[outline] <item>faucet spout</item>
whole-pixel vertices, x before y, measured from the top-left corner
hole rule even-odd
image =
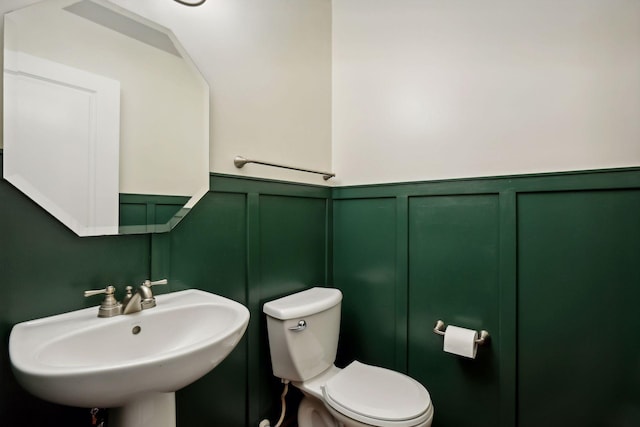
[[[167,284],[167,279],[163,279],[154,282],[147,280],[140,285],[134,294],[131,293],[131,287],[127,287],[127,295],[122,303],[123,307],[122,310],[122,314],[129,314],[157,306],[156,305],[156,301],[152,291],[151,287],[155,285],[160,285]]]
[[[142,310],[142,305],[141,303],[142,299],[139,292],[134,293],[123,306],[122,311],[124,315],[133,313],[138,312]]]

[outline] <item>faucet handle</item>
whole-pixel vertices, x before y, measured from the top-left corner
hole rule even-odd
[[[115,292],[115,287],[110,285],[104,289],[96,290],[88,290],[84,292],[84,296],[87,297],[100,294],[105,294],[105,297],[100,306],[98,313],[98,317],[110,317],[115,316],[121,314],[121,304],[116,300],[114,296]]]
[[[151,289],[152,286],[159,285],[166,285],[168,282],[167,278],[155,281],[145,280],[140,287],[138,291],[142,299],[141,304],[143,310],[149,308],[156,307],[156,301]]]
[[[113,296],[115,293],[115,287],[110,285],[106,287],[107,288],[96,290],[88,290],[84,291],[84,297],[87,297],[100,294],[106,294],[108,298],[108,296]]]
[[[157,285],[164,285],[168,284],[168,280],[166,279],[162,279],[160,280],[155,281],[145,280],[143,283],[143,285],[149,287]]]

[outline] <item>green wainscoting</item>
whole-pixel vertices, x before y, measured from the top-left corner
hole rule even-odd
[[[211,190],[169,234],[153,234],[152,247],[153,258],[163,260],[151,266],[154,278],[168,277],[172,290],[198,288],[236,300],[249,308],[251,317],[245,338],[222,364],[200,380],[177,393],[178,426],[196,427],[225,426],[231,427],[254,426],[265,416],[275,422],[279,414],[280,395],[282,386],[272,374],[262,305],[269,300],[319,284],[324,285],[330,275],[329,267],[331,240],[329,213],[331,204],[330,189],[325,187],[214,175],[211,179]],[[298,397],[293,389],[290,398],[293,408]]]
[[[544,425],[565,426],[569,425],[627,427],[640,425],[640,333],[640,189],[614,190],[608,191],[578,191],[522,194],[518,196],[518,403],[519,427],[529,427]]]
[[[239,208],[238,198],[242,198],[242,209],[235,213],[244,221],[243,233],[232,240],[221,240],[218,263],[225,263],[230,254],[223,250],[226,244],[243,245],[246,249],[243,255],[246,305],[250,310],[251,318],[245,338],[246,371],[237,374],[246,376],[246,397],[238,395],[230,398],[236,403],[229,403],[227,410],[234,411],[236,417],[244,416],[245,424],[237,418],[229,426],[256,426],[262,418],[269,417],[274,424],[279,415],[280,395],[283,385],[272,375],[266,329],[266,320],[262,311],[262,305],[269,300],[313,286],[326,284],[330,277],[331,219],[331,191],[327,187],[214,175],[211,179],[211,192],[221,200],[235,199],[234,203]],[[225,393],[224,384],[234,380],[236,374],[228,372],[213,393]],[[179,234],[190,220],[191,214],[170,235]],[[293,389],[291,396],[295,408],[295,399],[299,397]],[[179,252],[172,242],[172,257]],[[184,269],[189,268],[188,256],[184,261]],[[217,216],[217,211],[211,210],[208,215]],[[231,208],[228,214],[233,215]],[[198,250],[197,244],[193,249]]]
[[[443,338],[431,332],[438,319],[450,324],[478,330],[484,329],[492,332],[492,341],[500,341],[498,312],[499,304],[499,207],[498,194],[484,195],[428,196],[412,197],[409,202],[409,327],[408,364],[411,375],[428,386],[438,415],[437,425],[458,426],[493,427],[499,425],[499,409],[496,404],[499,400],[498,353],[481,348],[475,361],[453,356],[442,351]],[[473,417],[480,412],[482,417]]]
[[[340,364],[356,359],[407,372],[430,389],[435,408],[434,427],[475,427],[552,426],[623,427],[640,425],[640,346],[636,345],[640,321],[637,305],[640,300],[640,169],[628,169],[333,188],[334,219],[334,284],[344,292]],[[473,361],[442,352],[442,338],[431,331],[437,318],[451,324],[490,331],[491,337]]]
[[[170,233],[79,238],[4,180],[0,180],[0,280],[4,303],[0,312],[0,330],[4,342],[0,356],[0,425],[24,427],[41,425],[90,426],[89,410],[49,404],[29,395],[14,381],[8,356],[8,339],[11,328],[17,322],[99,304],[97,300],[84,300],[82,290],[114,284],[120,289],[126,285],[139,283],[148,278],[169,278],[169,286],[156,288],[157,293],[193,288],[207,290],[241,302],[250,309],[251,318],[246,335],[238,346],[220,366],[201,379],[177,393],[177,418],[179,427],[233,427],[256,426],[261,418],[277,419],[282,385],[272,376],[262,304],[267,301],[317,284],[324,285],[331,276],[331,190],[326,187],[215,175],[211,177],[211,190]],[[293,390],[290,399],[293,407],[298,396]]]
[[[374,198],[359,200],[334,200],[334,285],[342,290],[343,296],[340,350],[337,364],[342,367],[356,358],[365,363],[399,368],[403,366],[406,358],[405,339],[397,346],[395,342],[397,335],[396,324],[406,325],[406,307],[398,307],[396,301],[396,289],[394,285],[396,278],[396,200],[392,198]],[[400,355],[395,351],[400,348]]]
[[[169,267],[165,274],[154,277],[168,277],[172,290],[195,288],[215,293],[234,300],[246,305],[246,252],[247,246],[246,233],[246,197],[241,194],[210,193],[203,197],[185,220],[169,233]],[[177,418],[182,426],[212,426],[216,425],[247,426],[246,405],[247,372],[246,368],[247,344],[246,337],[227,358],[212,372],[176,394],[177,406]]]
[[[640,425],[640,347],[636,342],[640,321],[636,307],[640,298],[640,168],[629,169],[334,188],[212,174],[210,191],[170,233],[79,238],[5,181],[0,181],[0,283],[4,303],[0,311],[0,330],[4,342],[0,356],[0,425],[13,426],[61,425],[79,427],[89,426],[88,410],[52,405],[30,396],[16,383],[11,372],[7,348],[10,329],[17,322],[98,304],[82,297],[82,290],[114,284],[120,288],[147,279],[169,278],[169,287],[156,289],[159,293],[197,287],[238,301],[249,307],[251,318],[246,335],[229,357],[214,371],[177,393],[178,427],[255,427],[264,416],[274,421],[279,414],[281,384],[272,376],[262,304],[272,299],[315,285],[333,285],[344,291],[343,314],[338,366],[355,359],[409,373],[430,389],[435,407],[435,427],[477,427],[550,426],[623,427]],[[442,353],[442,338],[431,331],[437,318],[456,325],[488,329],[492,338],[473,361]],[[294,416],[298,392],[291,390],[289,415]]]

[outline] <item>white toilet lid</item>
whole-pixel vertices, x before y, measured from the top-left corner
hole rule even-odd
[[[429,393],[419,382],[403,374],[391,370],[364,364],[354,361],[328,381],[323,388],[324,401],[338,412],[367,424],[376,425],[381,425],[378,421],[392,422],[396,425],[404,425],[403,421],[408,421],[407,425],[415,425],[419,418],[426,417],[431,402]]]

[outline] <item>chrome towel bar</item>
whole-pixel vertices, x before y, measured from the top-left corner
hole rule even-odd
[[[479,338],[475,339],[475,343],[479,345],[481,345],[485,343],[485,341],[489,338],[489,334],[487,330],[482,330],[478,332]],[[445,325],[443,321],[442,320],[438,320],[435,325],[433,331],[437,334],[443,336],[445,335]]]
[[[255,160],[250,160],[245,158],[241,156],[236,156],[234,159],[234,165],[238,168],[242,168],[245,164],[249,163],[253,163],[262,165],[275,167],[298,171],[311,173],[318,174],[322,175],[325,181],[333,177],[336,177],[334,173],[318,171],[289,166],[278,164],[266,162]]]

